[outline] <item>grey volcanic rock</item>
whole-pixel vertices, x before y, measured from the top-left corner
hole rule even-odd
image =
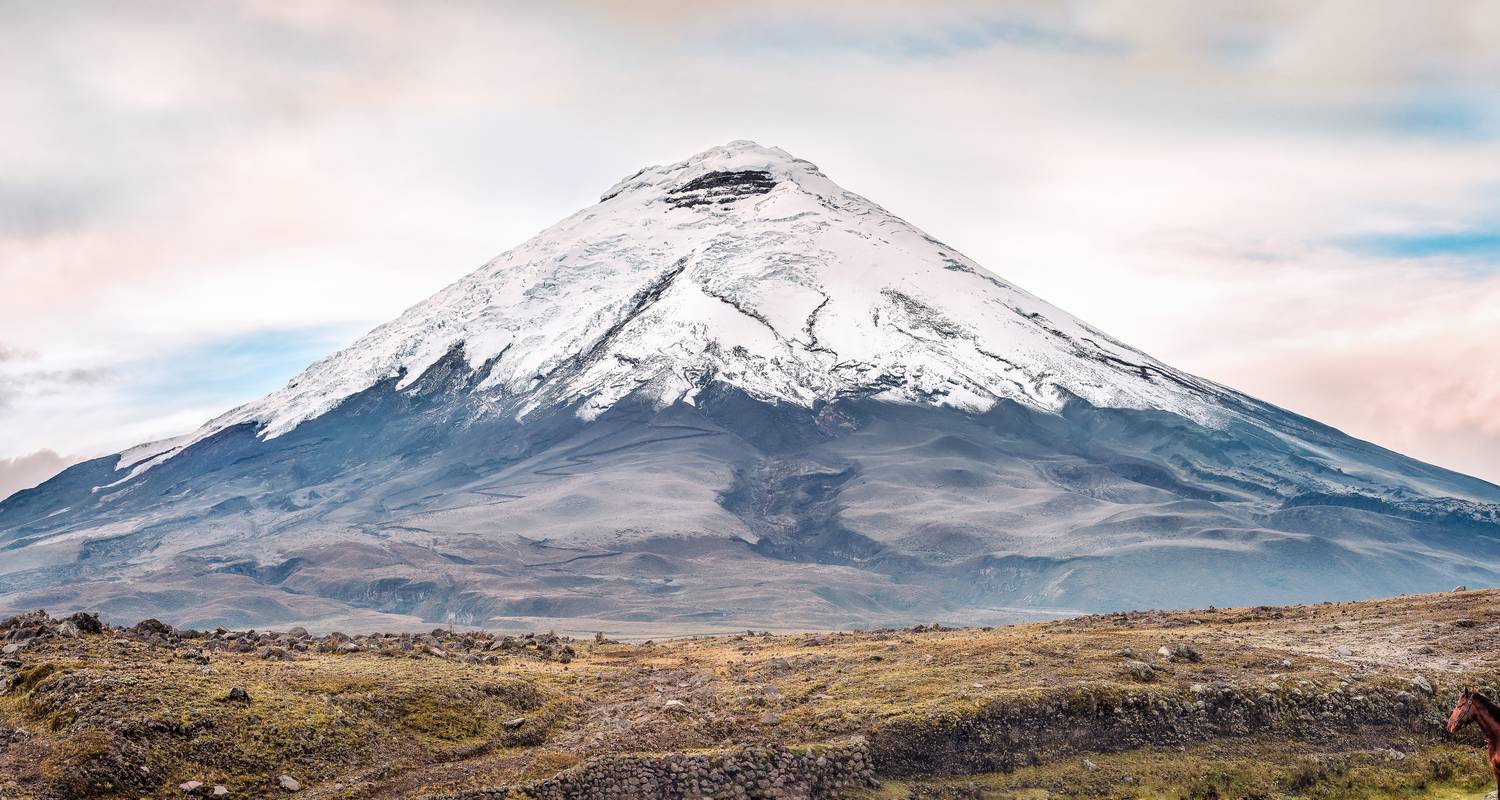
[[[0,503],[0,610],[90,610],[117,624],[153,617],[181,627],[431,628],[433,623],[639,636],[718,630],[996,622],[1083,610],[1301,603],[1496,584],[1500,552],[1500,487],[1401,456],[1158,362],[1025,293],[782,152],[738,142],[675,165],[642,170],[588,208],[308,370],[282,390],[212,421],[191,435],[79,464]],[[158,622],[144,633],[170,638],[173,628]]]

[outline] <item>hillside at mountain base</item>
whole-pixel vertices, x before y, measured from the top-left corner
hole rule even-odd
[[[621,800],[700,798],[1040,800],[1044,798],[1343,800],[1450,800],[1479,797],[1493,785],[1480,736],[1472,727],[1450,736],[1441,725],[1466,684],[1495,695],[1494,643],[1500,632],[1500,592],[1491,589],[1343,604],[1096,615],[1064,621],[982,629],[928,625],[863,632],[776,635],[754,632],[653,643],[437,629],[421,633],[314,636],[305,630],[192,632],[149,620],[128,628],[101,627],[87,615],[65,621],[36,612],[0,623],[8,651],[0,662],[0,796],[19,799],[234,797]]]
[[[304,371],[281,390],[222,415],[189,434],[77,465],[0,503],[0,609],[92,610],[116,622],[154,616],[185,627],[303,625],[313,630],[421,629],[433,623],[646,636],[745,629],[803,630],[895,625],[935,619],[976,625],[1117,609],[1308,602],[1496,584],[1500,552],[1500,487],[1405,457],[1157,361],[1020,289],[782,150],[740,141],[630,175],[578,212]]]

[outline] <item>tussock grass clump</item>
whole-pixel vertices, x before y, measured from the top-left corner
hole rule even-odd
[[[151,790],[151,781],[132,764],[130,755],[123,751],[117,738],[103,731],[84,731],[62,739],[49,749],[38,765],[38,771],[53,796],[63,800],[116,797]]]

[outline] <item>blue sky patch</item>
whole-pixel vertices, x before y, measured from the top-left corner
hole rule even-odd
[[[150,362],[134,365],[140,377],[130,389],[142,403],[161,402],[179,406],[199,404],[222,405],[225,410],[283,387],[290,379],[314,362],[349,344],[365,326],[331,325],[304,328],[267,330],[208,340],[165,353]]]
[[[1464,139],[1483,139],[1491,137],[1495,132],[1487,113],[1472,101],[1458,98],[1425,98],[1403,103],[1388,115],[1386,122],[1389,127],[1400,133],[1412,135]]]
[[[1340,242],[1341,246],[1350,251],[1370,257],[1401,259],[1418,259],[1444,257],[1481,260],[1490,268],[1500,265],[1500,227],[1392,234],[1372,234],[1346,238]]]
[[[1124,41],[1099,38],[1068,29],[1041,25],[1020,18],[980,18],[967,23],[914,29],[865,29],[827,24],[787,24],[765,23],[735,28],[725,32],[719,41],[745,50],[774,50],[805,55],[841,51],[853,51],[890,59],[913,60],[941,60],[998,47],[1018,47],[1097,55],[1125,55],[1130,50]]]

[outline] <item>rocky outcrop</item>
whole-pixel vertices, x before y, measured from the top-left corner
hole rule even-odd
[[[691,180],[667,193],[666,199],[674,208],[688,208],[701,205],[727,204],[744,197],[768,193],[777,183],[777,179],[766,170],[734,170],[730,171],[711,171]]]

